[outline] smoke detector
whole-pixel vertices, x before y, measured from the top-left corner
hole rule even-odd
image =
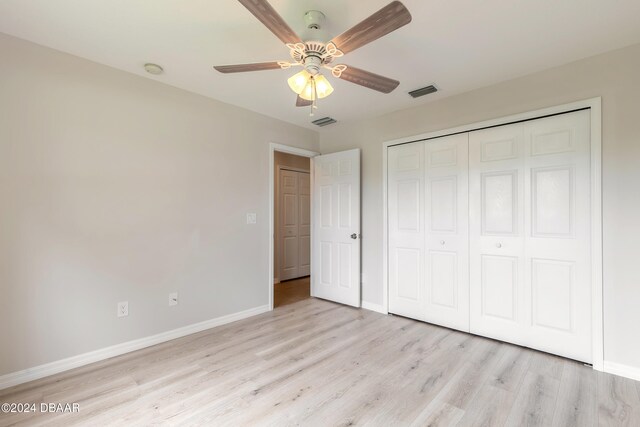
[[[149,73],[155,75],[159,75],[163,73],[163,68],[160,66],[156,64],[151,63],[147,63],[144,65],[144,69]]]
[[[304,18],[307,28],[317,30],[321,29],[323,24],[325,20],[325,16],[322,12],[315,10],[310,10],[305,13]]]

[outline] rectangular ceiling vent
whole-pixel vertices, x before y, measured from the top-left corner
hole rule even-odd
[[[311,122],[316,125],[321,127],[329,125],[338,122],[334,119],[329,117],[325,117],[320,119],[318,119]]]
[[[437,92],[438,89],[433,85],[429,85],[429,86],[422,88],[409,92],[409,93],[413,98],[417,98],[425,95]]]

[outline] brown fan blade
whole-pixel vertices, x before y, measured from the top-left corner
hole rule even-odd
[[[393,1],[388,5],[345,32],[331,40],[343,53],[348,53],[373,41],[409,23],[412,19],[411,15],[404,5],[399,1]]]
[[[313,102],[309,100],[306,100],[302,98],[299,96],[297,96],[296,103],[296,107],[304,107],[312,105]]]
[[[395,89],[399,85],[399,81],[375,74],[364,70],[349,66],[341,73],[339,78],[383,93],[389,93]]]
[[[302,41],[299,37],[286,23],[270,4],[265,0],[237,0],[246,8],[259,20],[275,35],[284,43],[301,43]]]
[[[281,66],[276,62],[267,62],[263,63],[240,64],[234,65],[214,66],[214,69],[222,73],[229,73],[246,72],[268,70],[281,69]]]

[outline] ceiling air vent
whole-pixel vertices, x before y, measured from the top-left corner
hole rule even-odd
[[[409,93],[413,98],[417,98],[422,96],[436,92],[437,92],[438,89],[433,85],[429,85],[429,86],[422,88],[409,92]]]
[[[329,117],[325,117],[320,119],[318,119],[311,122],[316,125],[321,127],[329,125],[338,122],[334,119]]]

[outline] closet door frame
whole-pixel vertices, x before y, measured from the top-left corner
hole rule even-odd
[[[602,266],[603,261],[602,248],[602,126],[601,97],[589,99],[489,120],[456,127],[383,142],[382,146],[383,166],[382,182],[383,196],[383,301],[379,311],[388,313],[388,225],[387,174],[388,164],[387,153],[388,147],[396,145],[429,140],[430,139],[525,121],[586,109],[590,110],[590,145],[591,234],[591,283],[592,305],[591,311],[592,321],[592,350],[593,370],[604,371],[603,285]],[[363,305],[372,305],[364,302]]]

